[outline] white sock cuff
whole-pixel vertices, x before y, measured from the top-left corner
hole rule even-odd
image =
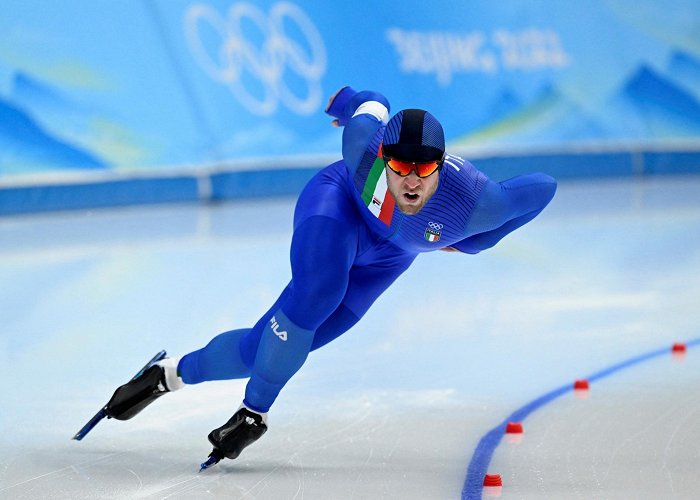
[[[241,403],[240,407],[237,409],[239,410],[242,408],[246,408],[249,412],[255,413],[261,416],[264,424],[267,425],[267,421],[268,421],[267,417],[268,413],[262,413],[258,411],[252,409],[248,407],[243,403]]]
[[[177,368],[179,363],[180,357],[175,358],[166,358],[156,363],[160,366],[164,368],[165,376],[165,383],[169,391],[175,391],[183,388],[185,384],[177,374]]]

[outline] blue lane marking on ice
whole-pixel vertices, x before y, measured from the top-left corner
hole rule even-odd
[[[511,414],[505,419],[481,438],[473,454],[469,464],[461,496],[462,500],[469,500],[482,499],[483,479],[495,451],[505,433],[505,429],[508,422],[523,422],[530,414],[564,394],[573,390],[573,380],[572,382],[553,390],[526,404]],[[641,363],[662,355],[668,355],[672,349],[668,346],[626,360],[597,372],[585,378],[590,382],[596,381],[609,376],[619,371]],[[684,343],[689,348],[700,344],[700,337]]]

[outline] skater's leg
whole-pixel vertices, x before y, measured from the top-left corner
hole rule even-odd
[[[292,243],[292,270],[294,279],[285,289],[273,306],[263,315],[253,328],[224,333],[217,337],[204,348],[187,355],[180,361],[179,370],[184,382],[192,383],[250,376],[265,328],[272,325],[270,320],[280,314],[282,305],[295,316],[302,330],[315,329],[336,307],[344,292],[343,281],[347,281],[347,276],[336,279],[337,267],[332,262],[341,262],[340,268],[348,269],[357,246],[353,243],[357,233],[354,208],[332,175],[320,173],[305,189],[298,202],[295,214],[295,233]],[[327,293],[323,289],[338,289],[339,298]],[[332,260],[319,268],[318,263],[327,260],[330,254]],[[303,333],[297,336],[292,343],[304,337]],[[323,280],[323,274],[330,274],[327,279]]]
[[[275,303],[252,328],[239,329],[225,332],[212,339],[207,346],[186,355],[180,360],[178,367],[178,373],[186,384],[194,384],[209,381],[246,378],[250,376],[263,328],[288,294],[287,287]]]
[[[324,323],[316,330],[311,347],[311,352],[321,347],[335,339],[350,329],[361,319],[351,311],[342,303],[338,307]]]
[[[345,295],[349,279],[349,270],[356,254],[358,233],[355,221],[343,221],[324,216],[313,216],[306,219],[295,229],[291,251],[292,278],[287,295],[268,321],[264,324],[244,402],[247,407],[262,413],[267,412],[282,388],[303,364],[310,350],[316,329],[335,311]]]
[[[241,339],[240,351],[244,364],[249,367],[253,366],[262,334],[265,327],[270,321],[276,311],[278,311],[288,296],[291,285],[290,283],[282,293],[275,303]]]
[[[343,301],[333,313],[317,330],[314,336],[311,350],[315,350],[332,341],[355,325],[377,299],[410,265],[415,258],[415,254],[407,254],[392,245],[385,244],[373,250],[374,256],[382,265],[369,265],[353,267],[350,272],[349,284]]]
[[[227,332],[214,339],[208,346],[185,357],[180,363],[180,371],[184,382],[190,384],[204,381],[246,377],[250,375],[249,366],[253,365],[263,329],[286,298],[289,289],[285,289],[280,298],[252,329],[246,329]],[[393,265],[386,264],[388,259],[384,257],[382,266],[366,266],[351,269],[347,291],[342,303],[335,310],[316,330],[311,347],[313,351],[333,340],[354,326],[374,302],[412,262],[416,256],[396,252],[392,255]],[[232,352],[238,354],[227,359],[221,359],[220,352]],[[353,311],[346,306],[346,302],[352,305]],[[240,350],[235,348],[240,338]]]
[[[215,337],[203,348],[185,355],[180,361],[178,367],[178,373],[185,384],[195,384],[206,381],[245,378],[250,376],[250,368],[245,363],[241,354],[241,339],[252,330],[248,328],[225,332]]]

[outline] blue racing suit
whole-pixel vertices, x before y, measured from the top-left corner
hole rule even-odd
[[[506,235],[536,217],[552,199],[556,189],[555,179],[540,173],[519,176],[503,182],[494,182],[463,158],[448,154],[440,171],[438,187],[424,207],[414,215],[402,214],[387,188],[381,146],[390,105],[382,94],[366,91],[357,93],[346,87],[346,104],[335,114],[343,126],[343,159],[323,169],[308,182],[296,204],[291,251],[292,278],[275,303],[252,328],[234,330],[220,334],[203,348],[188,354],[180,360],[178,371],[185,383],[192,384],[205,381],[250,377],[243,402],[254,411],[267,412],[286,383],[303,364],[309,352],[328,343],[352,327],[367,311],[374,302],[410,265],[418,254],[450,247],[472,255],[493,246]]]

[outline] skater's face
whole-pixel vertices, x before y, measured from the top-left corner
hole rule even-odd
[[[415,170],[411,170],[409,174],[405,176],[400,175],[387,166],[386,171],[387,185],[390,192],[393,196],[400,211],[405,214],[410,215],[418,213],[434,194],[438,186],[439,178],[438,168],[426,177],[419,177]]]

